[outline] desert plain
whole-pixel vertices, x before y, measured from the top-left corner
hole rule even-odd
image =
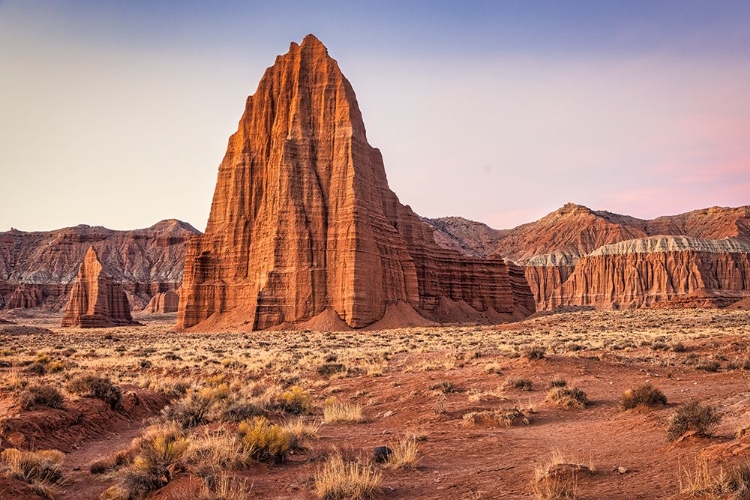
[[[52,498],[63,499],[123,498],[139,489],[150,489],[149,498],[248,498],[303,499],[324,498],[326,466],[336,456],[359,468],[362,491],[343,494],[403,499],[464,498],[732,498],[732,480],[750,443],[749,331],[750,311],[718,309],[596,311],[584,310],[538,314],[522,322],[502,325],[410,328],[363,332],[327,332],[173,333],[174,314],[134,314],[141,325],[100,330],[59,328],[60,314],[14,310],[3,315],[14,322],[0,328],[0,438],[5,448],[61,451],[47,466],[55,472],[27,483],[7,474],[0,480],[0,498]],[[668,431],[683,404],[695,401],[714,412],[705,430],[689,426],[671,437]],[[71,385],[85,375],[104,377],[118,390],[118,402]],[[625,392],[649,384],[667,400],[623,409]],[[250,439],[249,423],[292,436],[277,449]],[[161,470],[152,478],[139,477],[148,439],[161,453],[150,467]],[[58,387],[61,400],[47,407],[45,400],[23,405],[38,387]],[[378,454],[376,448],[385,446],[393,453]]]

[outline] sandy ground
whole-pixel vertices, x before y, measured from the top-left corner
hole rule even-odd
[[[335,449],[348,458],[368,459],[376,445],[394,446],[406,436],[417,436],[420,457],[416,468],[393,469],[376,463],[383,479],[377,498],[412,499],[535,498],[536,471],[554,461],[583,467],[571,487],[576,499],[688,498],[685,486],[696,465],[705,462],[711,471],[726,470],[750,458],[750,392],[748,387],[750,312],[739,310],[577,312],[549,315],[511,325],[406,329],[375,332],[281,332],[186,334],[168,332],[175,316],[140,316],[143,327],[89,331],[58,329],[56,314],[2,316],[25,325],[51,329],[48,333],[14,333],[13,325],[0,328],[0,358],[13,365],[0,369],[7,380],[28,377],[21,366],[43,354],[69,364],[63,374],[96,369],[139,395],[167,380],[199,384],[209,376],[223,375],[237,387],[263,383],[287,387],[298,384],[311,394],[314,405],[308,421],[320,421],[326,397],[361,405],[365,421],[321,425],[317,438],[308,440],[283,463],[258,463],[230,474],[246,480],[248,498],[285,499],[315,499],[313,477]],[[110,427],[86,434],[73,446],[66,446],[64,418],[59,430],[21,424],[61,410],[19,410],[17,391],[6,384],[0,391],[1,446],[36,447],[51,443],[67,452],[64,467],[67,482],[60,487],[55,499],[92,499],[117,481],[88,473],[90,462],[126,448],[159,412],[159,404],[133,415],[112,415]],[[677,406],[693,399],[716,407],[723,418],[708,436],[688,436],[676,442],[668,442],[666,430]],[[668,405],[622,411],[618,404],[625,390],[649,382],[666,394]],[[530,425],[466,424],[464,414],[515,407],[525,411]],[[549,383],[556,378],[584,391],[590,402],[582,409],[564,408],[548,400]],[[155,498],[191,498],[202,482],[186,467],[163,489],[150,495]],[[332,359],[346,368],[335,375],[322,374],[318,368]],[[524,354],[533,345],[546,349],[542,359],[530,359]],[[529,379],[532,390],[514,389],[508,380]],[[278,423],[292,417],[274,409],[267,415]],[[85,416],[92,412],[83,398],[76,407]]]

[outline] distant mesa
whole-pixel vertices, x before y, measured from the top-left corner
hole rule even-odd
[[[199,232],[189,224],[173,219],[159,222],[148,228],[125,231],[117,231],[98,226],[81,225],[52,231],[26,232],[16,230],[0,233],[0,308],[28,309],[40,307],[52,311],[64,310],[79,266],[90,246],[94,246],[101,261],[116,282],[121,284],[130,298],[131,306],[137,310],[144,309],[155,293],[178,289],[182,282],[186,242]]]
[[[522,265],[535,298],[537,310],[547,310],[562,307],[593,306],[601,308],[672,307],[723,307],[750,294],[750,207],[725,208],[715,207],[647,220],[596,210],[570,203],[538,220],[510,230],[496,231],[481,225],[454,218],[426,220],[432,225],[437,243],[459,249],[470,255],[498,255]]]
[[[434,241],[432,228],[424,222],[389,189],[380,152],[368,144],[365,128],[353,89],[319,39],[309,34],[299,46],[295,43],[264,74],[254,95],[248,98],[237,132],[230,137],[226,154],[221,164],[206,233],[191,240],[187,254],[177,327],[190,330],[294,328],[377,328],[465,321],[493,323],[523,318],[534,312],[534,301],[522,270],[498,257],[465,256],[455,250],[442,248]]]
[[[102,265],[95,249],[91,246],[79,267],[78,274],[71,290],[69,299],[62,322],[61,327],[100,328],[136,324],[132,318],[127,297],[121,285],[115,282]]]

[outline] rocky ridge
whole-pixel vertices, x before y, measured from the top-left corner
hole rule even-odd
[[[482,229],[481,239],[465,232],[473,226],[467,223],[453,224],[451,218],[441,219],[439,225],[429,220],[435,231],[435,241],[441,244],[448,239],[468,239],[471,243],[452,242],[453,248],[462,248],[480,241],[497,241],[495,248],[473,249],[489,255],[501,255],[522,265],[539,309],[547,309],[562,305],[595,305],[599,307],[639,307],[655,305],[677,304],[679,296],[692,297],[681,301],[682,305],[726,304],[750,292],[742,277],[750,273],[741,255],[750,253],[750,207],[725,208],[715,207],[647,220],[600,211],[573,204],[569,204],[535,222],[487,235],[487,229]],[[684,256],[667,258],[663,256],[642,257],[637,263],[615,255],[670,253],[686,252]],[[687,265],[694,267],[690,274],[672,266]],[[691,283],[684,282],[692,276],[702,276]],[[633,274],[634,264],[639,270],[637,280]],[[697,290],[709,290],[696,299]],[[717,266],[709,271],[705,266]]]
[[[56,309],[64,307],[78,268],[89,247],[93,245],[102,261],[117,282],[122,283],[136,309],[144,307],[155,293],[178,288],[181,284],[187,240],[199,232],[187,223],[172,219],[160,222],[148,228],[129,231],[119,231],[85,225],[44,232],[24,232],[16,230],[0,233],[0,307],[15,308],[48,307]]]

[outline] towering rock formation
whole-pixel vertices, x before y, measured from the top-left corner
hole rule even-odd
[[[41,306],[58,310],[65,306],[79,264],[83,259],[89,247],[93,245],[104,266],[108,268],[117,282],[121,283],[132,298],[135,306],[144,307],[155,293],[177,288],[181,285],[184,266],[184,256],[189,238],[200,233],[187,223],[172,219],[162,221],[148,228],[129,231],[119,231],[83,225],[46,232],[24,232],[16,230],[0,233],[0,307],[28,308]]]
[[[99,260],[96,250],[92,246],[88,250],[84,259],[79,268],[76,280],[71,290],[69,300],[61,326],[66,327],[97,328],[133,324],[129,303],[121,285],[117,284],[105,270]]]
[[[432,321],[471,320],[498,321],[524,317],[534,310],[532,297],[521,270],[505,264],[501,257],[487,259],[463,257],[457,252],[441,248],[434,241],[431,229],[389,189],[380,152],[368,144],[364,126],[353,89],[325,48],[314,36],[308,35],[300,45],[295,44],[266,71],[255,94],[249,98],[237,132],[230,138],[227,153],[220,167],[206,233],[190,242],[178,315],[178,328],[210,329],[230,326],[257,329],[306,323],[319,326],[321,319],[358,329],[379,322],[393,326]]]
[[[151,313],[172,313],[177,312],[179,303],[179,297],[178,293],[172,290],[168,290],[165,292],[160,292],[154,295],[148,304],[145,310]]]

